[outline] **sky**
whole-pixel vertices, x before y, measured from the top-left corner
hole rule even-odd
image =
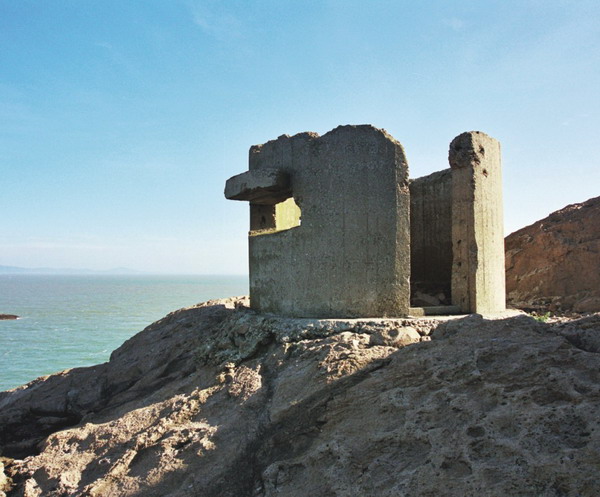
[[[481,130],[502,143],[506,235],[567,205],[600,195],[600,2],[596,0],[302,0],[0,0],[0,265],[102,269],[125,267],[148,272],[190,274],[243,274],[247,272],[248,204],[223,198],[225,179],[247,170],[248,148],[283,135],[312,130],[323,134],[341,124],[372,124],[389,132],[404,145],[412,178],[447,168],[448,144],[462,131]]]

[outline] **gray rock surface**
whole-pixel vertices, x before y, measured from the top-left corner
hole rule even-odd
[[[14,481],[10,496],[263,496],[594,496],[600,487],[600,339],[600,315],[558,324],[539,323],[527,315],[492,321],[477,315],[456,319],[338,320],[297,320],[260,316],[243,307],[244,299],[227,299],[177,311],[148,327],[114,352],[109,363],[66,371],[0,394],[0,448],[6,475]]]

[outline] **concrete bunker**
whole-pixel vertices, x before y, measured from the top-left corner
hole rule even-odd
[[[500,148],[498,141],[480,132],[463,133],[452,141],[449,154],[450,168],[413,180],[408,178],[408,165],[402,145],[384,130],[368,125],[338,127],[322,136],[309,132],[280,138],[250,148],[249,171],[228,179],[225,190],[226,199],[250,201],[249,263],[251,307],[259,311],[294,317],[318,317],[323,318],[397,316],[466,312],[495,313],[505,309],[503,229]]]

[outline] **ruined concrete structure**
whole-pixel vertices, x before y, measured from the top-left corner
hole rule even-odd
[[[321,136],[315,133],[302,133],[291,137],[286,135],[250,149],[249,171],[228,179],[225,190],[226,198],[250,201],[250,222],[249,245],[251,307],[259,311],[295,317],[351,317],[406,316],[411,314],[465,312],[493,313],[504,310],[504,263],[500,147],[496,140],[480,132],[463,133],[451,142],[449,158],[451,168],[409,181],[407,161],[401,144],[383,130],[368,125],[339,127]],[[432,295],[451,296],[452,305],[417,308],[411,307],[411,288]]]

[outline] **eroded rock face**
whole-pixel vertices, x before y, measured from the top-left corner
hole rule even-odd
[[[593,495],[599,486],[598,457],[600,453],[600,315],[561,324],[539,323],[525,316],[494,321],[475,316],[442,322],[431,319],[326,321],[286,319],[256,315],[243,306],[243,300],[228,299],[178,311],[147,328],[114,352],[109,363],[91,368],[81,368],[44,378],[12,391],[0,393],[0,455],[20,458],[3,460],[14,485],[10,496],[249,496],[264,497],[310,495],[352,496],[517,495]],[[52,428],[49,412],[62,421]],[[66,415],[76,416],[67,428]]]
[[[600,196],[582,203],[570,205],[551,214],[546,218],[509,235],[506,239],[506,282],[507,300],[510,305],[520,308],[559,310],[581,312],[600,312]]]

